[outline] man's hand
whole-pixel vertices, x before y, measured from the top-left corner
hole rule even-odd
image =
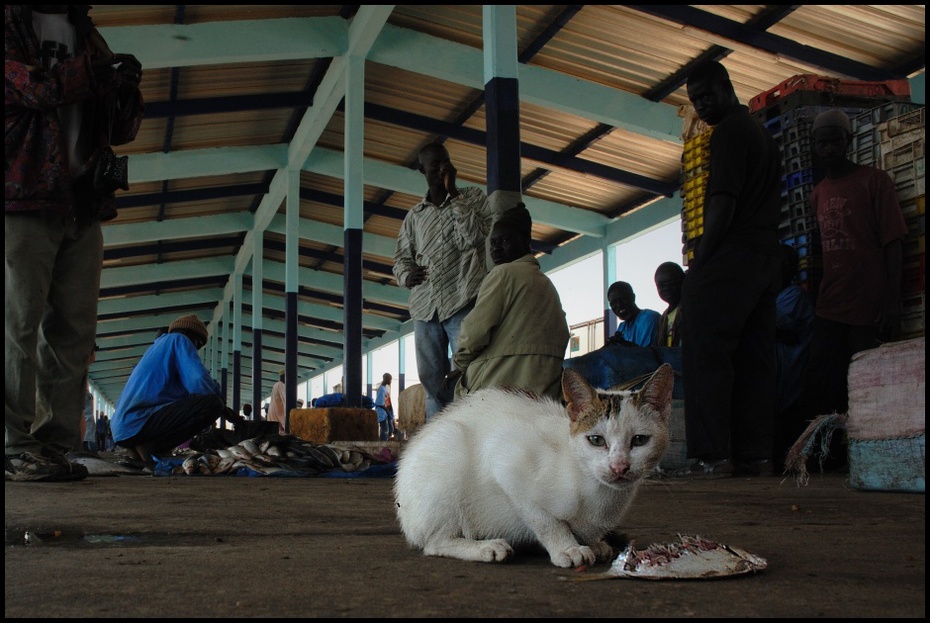
[[[411,288],[421,284],[428,280],[428,269],[423,266],[416,266],[416,268],[407,275],[405,286]]]
[[[142,73],[142,65],[134,55],[130,54],[115,54],[113,58],[116,65],[116,73],[121,84],[129,84],[137,87],[141,81]]]
[[[235,426],[237,426],[245,422],[246,420],[243,416],[234,412],[231,407],[225,407],[225,419],[230,422]]]
[[[459,379],[462,375],[463,371],[459,370],[453,370],[444,378],[444,388],[448,391],[453,391]]]
[[[616,334],[608,338],[606,342],[607,345],[616,345],[628,347],[633,347],[638,346],[636,343],[629,341],[621,336]]]
[[[446,162],[442,167],[441,174],[446,191],[450,197],[455,197],[459,195],[456,185],[456,181],[457,171],[451,162]]]
[[[115,54],[109,57],[96,59],[93,63],[93,69],[95,77],[100,84],[104,85],[106,90],[115,90],[124,86],[138,88],[141,80],[142,72],[142,65],[135,56],[130,54]]]

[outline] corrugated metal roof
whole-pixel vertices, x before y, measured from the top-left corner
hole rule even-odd
[[[382,25],[372,5],[98,5],[91,13],[114,50],[136,53],[145,67],[142,85],[148,113],[136,140],[118,150],[130,156],[131,190],[119,195],[120,217],[105,224],[105,257],[97,341],[101,348],[89,377],[103,396],[115,403],[132,367],[160,328],[181,313],[198,313],[214,335],[228,305],[232,271],[251,253],[250,231],[264,239],[264,333],[262,395],[267,395],[283,361],[285,201],[256,227],[253,222],[273,192],[272,180],[287,165],[288,149],[310,153],[300,177],[300,272],[298,377],[303,380],[340,360],[342,296],[337,287],[345,262],[341,233],[344,216],[344,113],[331,105],[327,89],[341,78],[334,62],[357,38],[370,45],[365,66],[365,248],[363,266],[365,283],[380,288],[366,293],[363,312],[364,349],[407,330],[406,295],[391,278],[392,246],[404,215],[426,190],[420,175],[410,168],[422,144],[444,137],[463,184],[487,185],[483,85],[483,9],[481,5],[395,5]],[[688,106],[683,80],[690,62],[710,56],[724,60],[743,102],[797,74],[811,73],[857,80],[878,80],[924,73],[924,5],[516,5],[515,38],[521,69],[520,132],[525,199],[534,217],[534,243],[541,252],[572,258],[582,236],[594,233],[613,240],[624,227],[625,215],[638,208],[667,214],[678,198],[682,127]],[[251,324],[242,327],[241,401],[251,401]],[[252,314],[251,267],[244,271],[244,313]],[[374,22],[375,35],[352,31],[366,20]]]

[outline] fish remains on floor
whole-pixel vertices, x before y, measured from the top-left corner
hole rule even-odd
[[[230,447],[214,449],[204,452],[190,452],[181,465],[174,468],[172,474],[209,475],[235,473],[243,467],[262,475],[271,475],[284,472],[294,474],[314,475],[336,470],[346,472],[364,471],[373,462],[367,453],[354,449],[325,444],[316,444],[292,435],[269,434],[242,441]]]
[[[728,546],[700,536],[679,534],[679,542],[653,544],[643,550],[636,550],[633,542],[620,553],[607,572],[570,578],[574,580],[591,580],[617,578],[632,578],[658,580],[663,579],[711,579],[760,572],[767,567],[767,560],[735,546]]]
[[[618,529],[644,478],[655,468],[668,446],[668,422],[674,378],[672,366],[663,364],[639,391],[595,390],[575,370],[565,370],[561,384],[567,407],[550,399],[531,398],[523,392],[494,388],[479,391],[454,402],[415,434],[400,457],[395,482],[395,498],[400,525],[409,545],[423,549],[425,555],[449,557],[472,561],[499,562],[512,558],[515,546],[539,543],[546,549],[554,565],[568,568],[610,559],[613,551],[604,539]]]

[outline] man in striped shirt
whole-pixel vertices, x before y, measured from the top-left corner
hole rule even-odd
[[[488,270],[486,259],[486,240],[491,224],[491,215],[485,191],[475,187],[460,188],[456,186],[456,169],[452,164],[447,150],[441,143],[430,143],[419,151],[418,169],[426,178],[429,188],[425,197],[408,212],[398,236],[393,271],[399,285],[411,290],[409,301],[410,313],[413,320],[418,375],[426,393],[426,418],[430,418],[452,400],[452,392],[445,388],[444,379],[450,371],[449,351],[456,351],[461,322],[472,308],[480,285]]]

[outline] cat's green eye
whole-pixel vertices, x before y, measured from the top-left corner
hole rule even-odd
[[[634,435],[631,441],[631,447],[637,447],[642,446],[648,443],[651,437],[647,435]]]
[[[598,447],[602,447],[606,445],[606,440],[602,436],[598,435],[591,435],[587,437],[589,443],[593,446]]]

